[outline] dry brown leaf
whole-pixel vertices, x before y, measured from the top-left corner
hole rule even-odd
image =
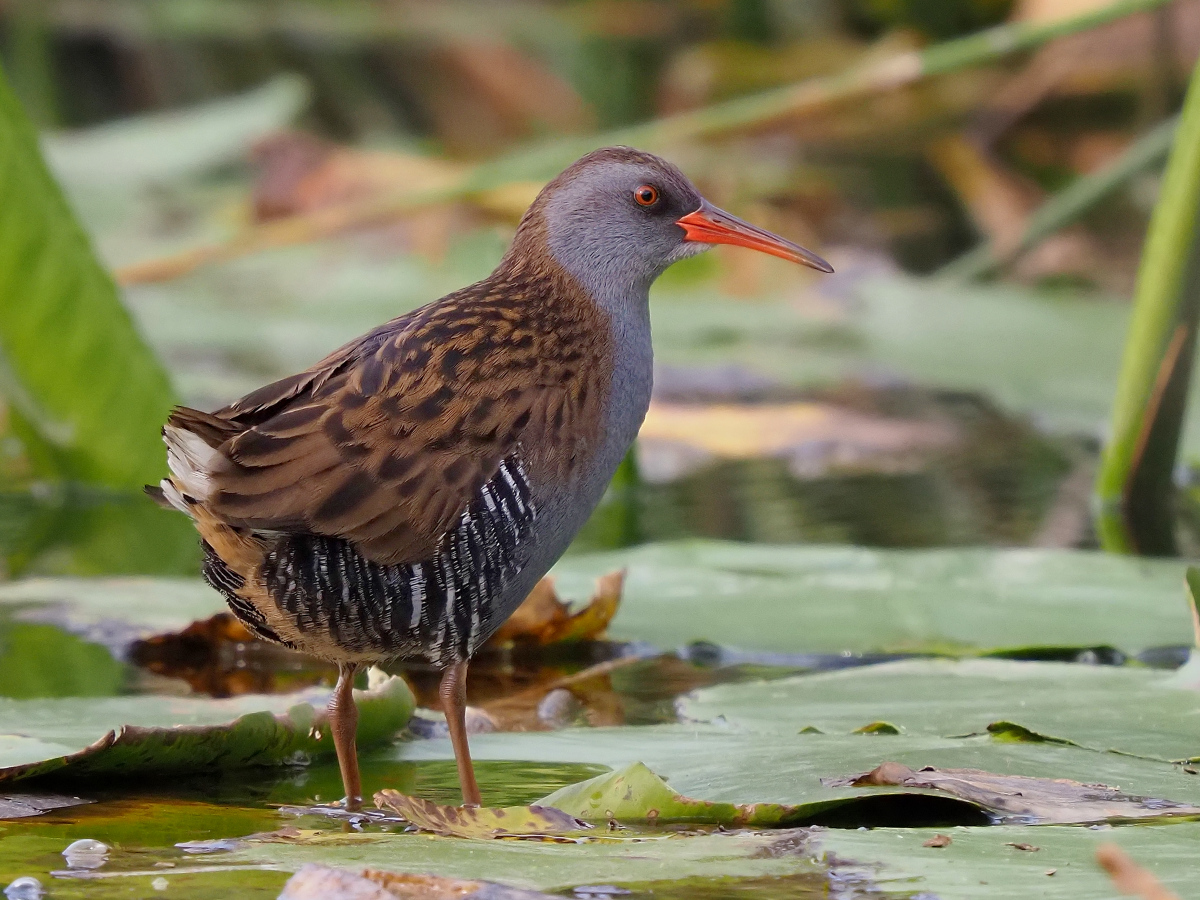
[[[587,605],[573,614],[568,604],[560,600],[554,588],[553,577],[545,577],[537,584],[523,603],[488,642],[492,647],[515,643],[527,643],[542,646],[561,642],[596,640],[600,638],[615,615],[620,603],[625,572],[620,570],[605,575],[598,579],[595,593]]]
[[[552,900],[548,896],[540,893],[487,882],[464,880],[424,874],[396,873],[368,868],[359,873],[327,867],[319,864],[307,864],[288,880],[278,900],[460,900],[482,892],[490,900]]]
[[[1042,824],[1074,824],[1200,815],[1200,808],[1172,801],[1131,796],[1106,785],[1081,783],[1065,779],[1050,779],[992,773],[970,769],[942,769],[928,767],[915,771],[897,762],[885,762],[870,772],[855,776],[822,781],[829,787],[896,786],[934,790],[971,803],[1003,820]]]
[[[1143,900],[1179,900],[1178,896],[1164,887],[1153,874],[1133,861],[1123,850],[1114,844],[1107,843],[1099,846],[1096,852],[1096,860],[1112,879],[1116,888],[1125,895],[1139,897]]]
[[[470,838],[497,839],[514,837],[555,839],[564,835],[572,835],[592,828],[588,824],[558,809],[538,806],[496,808],[440,806],[429,801],[388,789],[375,794],[374,801],[377,807],[395,812],[418,829],[448,836]]]

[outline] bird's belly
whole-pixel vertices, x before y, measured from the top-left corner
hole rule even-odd
[[[386,565],[367,560],[346,540],[314,535],[290,535],[279,538],[265,556],[259,578],[271,609],[265,610],[268,621],[281,638],[308,653],[335,660],[379,661],[397,658],[424,658],[439,666],[469,657],[506,617],[502,604],[525,567],[537,514],[522,465],[511,457],[482,489],[451,532],[444,536],[437,555],[424,562]]]

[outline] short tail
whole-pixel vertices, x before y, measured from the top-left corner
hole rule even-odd
[[[207,413],[185,407],[175,407],[161,433],[166,444],[170,476],[156,485],[146,485],[145,492],[161,506],[178,510],[196,519],[196,508],[208,501],[213,489],[213,475],[226,461],[219,448],[224,442],[238,433],[239,428],[228,421]]]

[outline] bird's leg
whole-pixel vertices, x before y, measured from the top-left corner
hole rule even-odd
[[[481,806],[481,795],[476,781],[468,743],[465,720],[467,661],[461,661],[446,669],[442,676],[439,692],[453,747],[465,806]]]
[[[344,802],[346,810],[355,811],[361,809],[361,785],[356,746],[356,735],[358,715],[353,695],[353,682],[359,666],[355,664],[339,664],[339,679],[328,705],[328,714],[344,788],[346,792]]]

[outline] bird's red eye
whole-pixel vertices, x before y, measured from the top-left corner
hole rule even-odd
[[[640,205],[646,207],[652,206],[659,200],[659,192],[653,185],[640,185],[634,192],[635,201]]]

